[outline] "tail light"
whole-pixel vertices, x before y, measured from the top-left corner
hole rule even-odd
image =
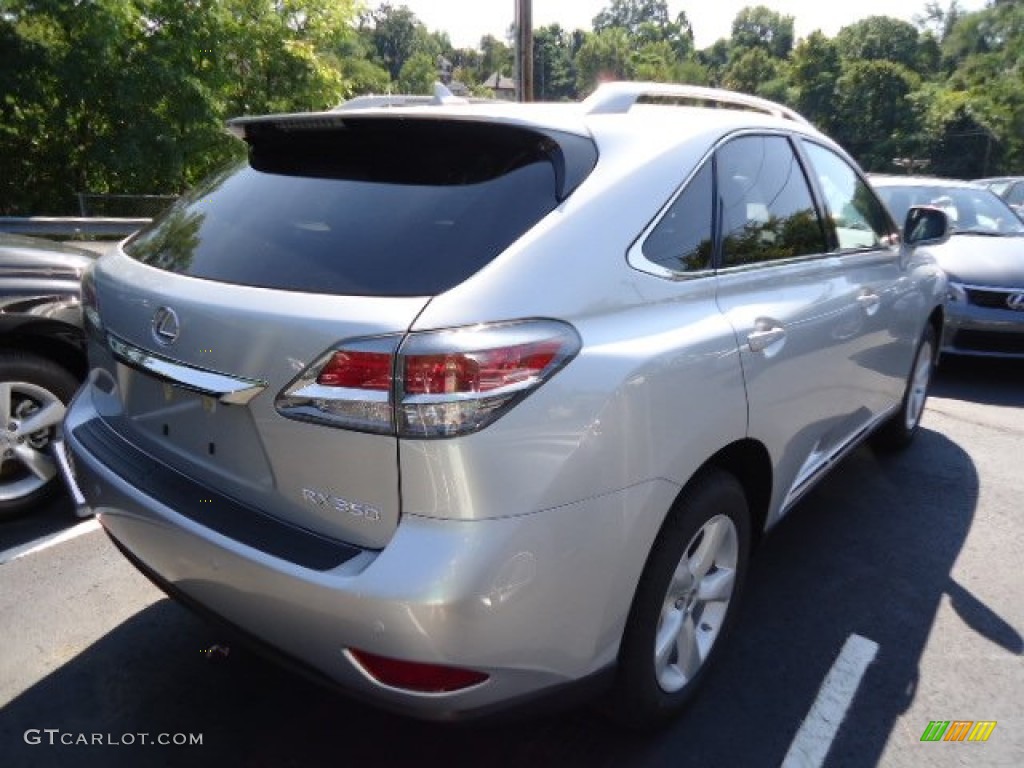
[[[557,321],[539,320],[436,331],[348,341],[325,354],[279,394],[275,407],[286,417],[357,430],[422,438],[450,437],[477,431],[495,420],[562,368],[580,349],[579,337],[571,326]]]

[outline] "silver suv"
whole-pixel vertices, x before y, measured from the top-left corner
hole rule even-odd
[[[646,725],[672,714],[690,697],[734,619],[751,548],[839,458],[872,433],[889,447],[907,443],[918,428],[942,326],[944,278],[920,245],[942,240],[948,222],[939,210],[912,209],[904,239],[857,168],[841,149],[785,107],[739,94],[680,86],[606,84],[580,105],[467,104],[243,118],[229,125],[249,145],[249,161],[215,176],[96,266],[84,281],[92,373],[66,418],[59,456],[77,501],[93,510],[119,549],[163,589],[356,695],[416,716],[441,719],[482,712],[578,682],[611,680],[613,705],[624,720]]]

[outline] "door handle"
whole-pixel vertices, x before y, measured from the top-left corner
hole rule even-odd
[[[878,309],[881,303],[881,299],[877,294],[871,293],[865,293],[857,296],[857,302],[864,310],[868,315],[872,315],[879,310]]]
[[[769,327],[759,328],[748,335],[747,340],[749,348],[754,352],[761,352],[774,345],[784,340],[786,336],[786,332],[784,328],[777,326]]]

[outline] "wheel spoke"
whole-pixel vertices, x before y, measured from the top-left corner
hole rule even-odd
[[[668,593],[669,597],[678,597],[683,595],[691,590],[695,582],[694,576],[690,569],[690,563],[684,557],[680,562],[675,571],[669,587]]]
[[[699,601],[708,602],[718,602],[727,601],[731,596],[735,578],[735,570],[728,568],[718,568],[713,572],[706,575],[699,584],[696,596]]]
[[[686,681],[693,679],[702,664],[702,658],[696,634],[696,626],[692,616],[688,614],[683,622],[676,643],[678,668]]]
[[[22,444],[14,449],[15,455],[28,469],[36,477],[43,481],[48,481],[56,475],[56,465],[47,453],[34,449],[27,445]]]
[[[661,677],[670,660],[673,649],[676,647],[679,635],[684,623],[684,613],[676,608],[663,614],[655,642],[655,668],[657,676]]]
[[[0,382],[0,428],[5,429],[10,422],[11,416],[11,385],[6,382]]]
[[[711,521],[704,526],[702,539],[696,552],[689,558],[688,565],[690,572],[697,581],[701,580],[710,570],[721,547],[726,531],[726,521],[721,519]]]
[[[47,405],[32,414],[21,423],[15,435],[26,437],[59,424],[65,415],[66,407],[58,401]]]

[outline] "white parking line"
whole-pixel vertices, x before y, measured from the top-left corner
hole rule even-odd
[[[856,693],[864,673],[877,654],[878,643],[853,633],[847,639],[840,653],[821,686],[812,708],[803,722],[782,763],[782,768],[819,768],[824,762],[832,743]]]
[[[49,535],[23,545],[0,552],[0,565],[28,555],[36,553],[99,529],[100,525],[96,519],[83,521],[71,528],[58,533]]]

